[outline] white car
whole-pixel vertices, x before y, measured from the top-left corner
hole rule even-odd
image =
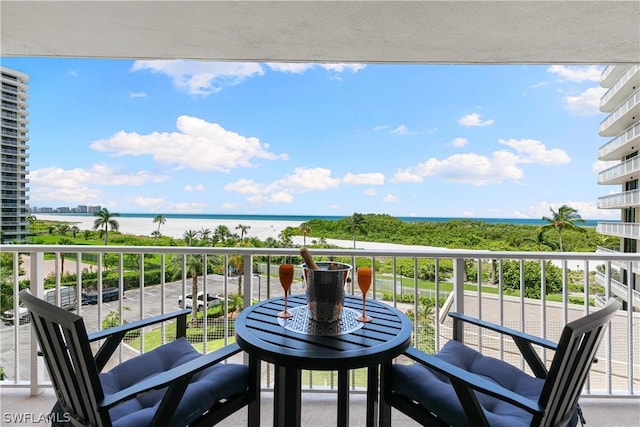
[[[188,308],[188,309],[193,307],[192,294],[187,294],[183,300],[182,295],[178,299],[178,306],[182,308]],[[223,304],[220,298],[212,294],[207,294],[207,308],[211,308]],[[202,311],[204,308],[204,294],[199,291],[197,301],[197,311]]]
[[[23,324],[28,323],[30,319],[27,308],[21,305],[18,306],[19,314],[19,324]],[[10,309],[2,313],[2,320],[7,324],[11,324],[11,325],[15,324],[15,317],[14,310]]]

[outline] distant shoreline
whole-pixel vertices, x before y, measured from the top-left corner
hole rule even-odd
[[[174,219],[197,220],[231,221],[232,222],[243,221],[247,222],[256,221],[285,222],[296,223],[296,226],[302,223],[313,219],[330,220],[339,220],[348,216],[326,215],[270,215],[248,214],[205,214],[165,213],[161,214],[169,221]],[[543,219],[519,218],[483,218],[461,217],[407,217],[400,216],[396,218],[404,222],[444,222],[454,220],[478,221],[492,224],[501,223],[520,225],[531,225],[536,226],[548,224]],[[93,214],[87,213],[33,213],[38,218],[46,216],[53,218],[50,220],[60,220],[55,217],[65,217],[82,218],[84,217],[95,218]],[[157,214],[145,213],[119,213],[120,218],[128,218],[149,219],[153,220]],[[596,227],[598,223],[605,220],[586,219],[582,226],[587,227]]]

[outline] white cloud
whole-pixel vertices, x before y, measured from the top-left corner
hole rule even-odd
[[[376,132],[388,129],[390,127],[386,125],[378,125],[380,126],[375,126],[373,129],[374,132]]]
[[[270,62],[265,64],[273,71],[297,74],[301,74],[311,69],[318,67],[330,72],[341,73],[347,71],[355,73],[365,68],[366,64],[347,64],[343,63],[327,64],[303,63],[274,63]],[[342,79],[336,78],[340,80]]]
[[[238,204],[234,203],[226,202],[228,203],[223,203],[220,205],[222,209],[227,210],[234,210],[232,211],[238,210],[239,206]]]
[[[398,197],[396,195],[390,194],[388,194],[383,197],[382,201],[386,203],[394,203],[398,201]]]
[[[377,193],[376,189],[372,188],[368,188],[363,191],[363,193],[364,195],[372,197],[377,195]]]
[[[168,202],[163,198],[152,198],[141,196],[136,196],[132,201],[133,204],[137,206],[149,209],[152,208],[166,208]]]
[[[466,127],[483,127],[492,125],[495,121],[493,119],[489,119],[482,121],[481,119],[481,115],[477,113],[473,113],[466,115],[459,119],[459,124]]]
[[[184,191],[189,192],[196,191],[200,192],[205,191],[205,188],[203,184],[199,183],[194,186],[190,185],[186,185],[184,188]]]
[[[454,147],[463,147],[463,146],[467,145],[468,141],[466,138],[459,137],[453,139],[450,144],[451,145]]]
[[[546,70],[550,73],[557,75],[561,81],[569,81],[579,83],[586,81],[598,82],[600,79],[602,71],[604,67],[595,65],[585,66],[575,66],[553,65]]]
[[[466,183],[478,186],[490,184],[495,184],[500,183],[507,179],[518,180],[524,176],[523,172],[517,165],[517,156],[511,153],[504,151],[495,151],[491,158],[473,153],[459,154],[455,154],[443,160],[432,158],[423,163],[417,165],[414,169],[416,174],[423,177],[432,176],[438,176],[450,182],[462,183]]]
[[[295,194],[313,191],[323,191],[329,189],[338,187],[340,183],[340,179],[332,178],[330,169],[320,168],[296,168],[292,174],[287,175],[283,178],[268,184],[259,183],[252,180],[242,179],[226,185],[224,190],[241,194],[245,194],[249,195],[247,200],[253,203],[273,202],[282,203],[292,203],[294,199]]]
[[[147,96],[147,94],[143,92],[129,92],[129,97],[132,98],[142,98]]]
[[[545,201],[540,202],[527,208],[525,213],[523,215],[527,218],[539,219],[545,216],[548,217],[551,215],[550,207],[557,211],[561,205],[567,205],[577,210],[578,214],[584,219],[619,219],[619,213],[613,210],[603,209],[598,209],[596,203],[591,201],[589,202],[568,200],[566,201],[553,203]]]
[[[424,177],[437,176],[451,182],[472,184],[477,186],[501,183],[506,180],[521,180],[524,176],[524,172],[517,164],[533,164],[554,165],[568,163],[571,159],[563,149],[548,149],[539,141],[527,139],[520,140],[511,139],[498,141],[511,148],[516,152],[504,150],[495,151],[489,156],[473,153],[455,154],[444,159],[431,158],[424,162],[412,167],[398,169],[391,179],[393,183],[408,182],[422,182]]]
[[[530,139],[521,139],[523,140],[510,139],[506,140],[500,139],[498,142],[513,148],[519,155],[518,163],[531,163],[551,165],[564,164],[568,163],[572,160],[567,153],[561,149],[547,149],[545,145],[539,141]]]
[[[405,135],[409,133],[409,132],[407,128],[404,124],[401,124],[391,131],[391,133],[398,135]]]
[[[265,192],[265,186],[252,180],[246,179],[241,179],[237,181],[229,184],[224,187],[224,190],[237,193],[244,194],[259,194]]]
[[[248,78],[263,75],[264,71],[260,64],[247,62],[217,62],[174,60],[138,60],[131,66],[131,71],[149,70],[153,73],[157,73],[165,75],[172,79],[173,83],[176,88],[193,96],[206,97],[221,90],[226,86],[232,86],[240,83]]]
[[[267,63],[266,65],[273,71],[296,74],[301,74],[314,67],[315,64],[309,63]]]
[[[620,163],[621,162],[615,161],[608,161],[596,160],[592,165],[592,171],[597,174],[611,167]]]
[[[394,175],[391,179],[391,182],[398,183],[417,183],[423,181],[423,177],[415,172],[413,168],[405,168],[403,169],[399,169]]]
[[[321,67],[328,71],[339,72],[350,71],[355,73],[366,68],[366,64],[350,63],[335,63],[333,64],[320,64],[320,68]]]
[[[384,174],[380,173],[367,173],[357,174],[347,173],[342,179],[343,184],[356,185],[383,185],[385,180]]]
[[[138,186],[148,183],[161,183],[167,180],[168,176],[154,174],[144,170],[133,173],[123,173],[114,168],[104,164],[96,164],[87,169],[76,168],[72,169],[66,169],[55,167],[49,167],[33,170],[28,175],[30,181],[33,185],[31,191],[31,198],[41,202],[62,201],[84,204],[99,202],[104,205],[103,200],[105,196],[101,187],[108,186]]]
[[[199,171],[212,171],[229,172],[233,169],[241,167],[253,167],[252,159],[279,160],[285,160],[289,157],[285,154],[276,155],[268,150],[269,145],[261,142],[257,137],[246,137],[225,129],[217,123],[210,123],[198,118],[187,116],[179,116],[176,125],[179,132],[154,132],[146,135],[130,132],[120,131],[110,138],[93,142],[90,147],[96,151],[113,153],[114,156],[131,156],[150,155],[157,163],[169,165],[177,165],[181,168],[188,168]]]
[[[181,203],[176,203],[172,204],[168,207],[168,211],[177,212],[193,213],[194,212],[201,212],[207,207],[207,203],[195,202],[185,202]]]
[[[342,179],[334,178],[330,169],[322,168],[297,168],[291,173],[286,175],[282,178],[269,183],[260,183],[253,180],[243,179],[227,184],[223,190],[248,196],[247,201],[254,203],[292,203],[296,194],[314,191],[322,191],[337,188],[342,184],[347,185],[383,185],[385,178],[383,173],[367,173],[357,174],[347,173]],[[374,190],[369,189],[364,192],[369,195],[375,194]]]
[[[577,115],[595,115],[600,114],[599,105],[600,107],[600,101],[607,89],[600,87],[594,87],[588,89],[581,93],[575,96],[567,96],[562,99],[567,109]]]

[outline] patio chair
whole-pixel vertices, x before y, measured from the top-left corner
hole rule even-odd
[[[605,329],[621,304],[611,299],[604,308],[567,324],[564,328],[558,344],[553,342],[457,313],[449,313],[454,322],[454,340],[448,341],[436,355],[428,355],[412,347],[404,354],[415,362],[411,364],[388,363],[384,366],[382,375],[381,426],[390,426],[392,406],[423,425],[454,426],[558,426],[577,425],[578,419],[584,423],[578,404],[578,400]],[[463,322],[478,326],[512,337],[534,375],[530,375],[503,361],[483,355],[461,343]],[[556,351],[548,371],[533,345]]]
[[[200,354],[186,339],[186,316],[191,310],[183,310],[133,322],[88,335],[82,317],[37,298],[27,290],[22,290],[20,297],[28,309],[32,324],[55,390],[58,401],[52,412],[53,420],[66,421],[61,425],[94,426],[192,426],[213,425],[243,407],[248,406],[248,425],[259,426],[259,369],[257,361],[250,359],[249,364],[221,363],[241,350],[235,343],[210,353]],[[176,339],[150,351],[117,364],[107,372],[101,373],[127,332],[174,319],[176,323]],[[90,343],[102,341],[94,356]]]

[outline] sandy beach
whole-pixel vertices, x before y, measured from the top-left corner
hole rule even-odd
[[[279,235],[286,227],[298,227],[302,222],[290,221],[239,219],[229,220],[209,219],[168,218],[165,224],[161,226],[160,231],[163,235],[177,238],[181,238],[186,230],[196,230],[208,229],[213,232],[219,225],[226,225],[232,233],[240,233],[235,228],[240,224],[249,226],[248,236],[256,237],[261,240],[265,240],[270,237],[279,240]],[[121,233],[150,236],[157,228],[157,223],[153,223],[153,218],[116,217]],[[357,240],[357,247],[361,249],[384,250],[432,250],[445,251],[448,249],[427,246],[413,245],[405,245],[376,242],[367,242]],[[35,214],[39,220],[61,221],[73,223],[82,230],[88,229],[92,231],[95,217],[91,216],[84,216]],[[329,243],[344,248],[353,248],[353,240],[325,239]],[[296,245],[303,245],[304,240],[303,236],[292,236],[292,242]],[[572,263],[569,268],[579,270],[583,267],[581,263]],[[594,271],[599,263],[593,262],[588,266],[590,270]],[[554,259],[552,263],[558,267],[562,267],[562,262]],[[306,238],[307,244],[317,238],[311,235]]]
[[[164,224],[160,226],[160,233],[165,236],[170,236],[176,238],[181,238],[187,230],[197,231],[208,228],[212,233],[219,225],[227,226],[232,233],[239,233],[236,227],[241,224],[249,227],[247,234],[261,240],[265,240],[270,237],[277,239],[282,230],[288,227],[298,227],[301,222],[287,221],[234,220],[172,218],[168,218]],[[150,236],[152,232],[158,229],[158,224],[153,222],[152,218],[115,217],[118,223],[120,232],[127,234]],[[96,217],[90,216],[68,216],[56,214],[51,215],[43,214],[36,214],[37,219],[51,221],[62,221],[72,223],[82,230],[92,230]]]
[[[227,226],[232,233],[240,233],[235,228],[240,224],[249,226],[247,234],[252,237],[256,237],[261,240],[265,240],[270,237],[278,240],[280,232],[288,227],[297,227],[302,223],[297,221],[255,220],[230,220],[208,219],[168,218],[160,228],[161,235],[181,238],[186,230],[196,230],[208,229],[213,232],[220,225]],[[158,224],[149,218],[116,217],[120,232],[128,234],[150,236],[153,231],[157,230]],[[62,221],[72,223],[82,230],[93,230],[93,225],[96,218],[92,216],[80,216],[53,214],[36,214],[37,219],[51,221]],[[426,246],[393,244],[387,243],[356,241],[357,247],[363,249],[414,249],[418,250],[433,249],[440,249]],[[353,240],[326,239],[328,243],[345,248],[353,248]],[[303,236],[292,236],[292,242],[297,245],[302,245],[304,241]],[[307,236],[307,244],[313,240],[314,236]]]

